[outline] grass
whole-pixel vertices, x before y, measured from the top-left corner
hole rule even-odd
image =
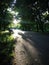
[[[13,54],[14,46],[14,40],[11,34],[9,33],[11,32],[3,31],[1,32],[0,33],[0,65],[12,65],[11,62],[13,58]]]

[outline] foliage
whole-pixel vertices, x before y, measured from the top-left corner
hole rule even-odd
[[[12,16],[7,10],[7,9],[10,5],[11,0],[7,1],[9,0],[3,0],[5,1],[1,0],[0,1],[0,30],[4,30],[8,27],[8,23],[9,25],[11,20],[12,20]]]
[[[4,64],[9,65],[11,65],[11,62],[13,57],[12,53],[13,55],[14,43],[13,45],[14,42],[12,37],[10,33],[6,31],[2,31],[1,33],[0,31],[0,65],[6,65]]]
[[[21,15],[22,19],[26,20],[30,20],[31,22],[35,21],[37,26],[37,31],[39,31],[39,27],[41,31],[44,31],[44,24],[46,21],[47,19],[48,21],[48,17],[46,17],[46,14],[48,15],[49,16],[47,12],[48,12],[48,0],[43,0],[45,1],[41,0],[24,0],[26,1],[22,0],[17,0],[16,4],[16,8],[20,9],[17,11],[19,11],[19,15]],[[46,13],[44,16],[42,15],[45,13]],[[44,7],[43,8],[43,6],[44,6]]]

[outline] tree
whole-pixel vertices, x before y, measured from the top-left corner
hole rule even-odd
[[[10,15],[10,14],[7,10],[7,9],[10,5],[10,2],[13,0],[8,0],[10,1],[6,0],[2,1],[4,0],[0,0],[0,30],[4,29],[4,31],[6,27],[7,29],[9,22],[10,24],[10,21],[12,17],[12,15]]]
[[[37,32],[39,29],[39,27],[42,32],[44,31],[44,27],[43,27],[45,22],[46,22],[45,18],[46,14],[43,16],[44,13],[47,13],[48,10],[48,0],[43,0],[45,1],[41,0],[24,0],[26,1],[22,0],[17,0],[16,4],[16,8],[20,9],[19,10],[20,15],[21,14],[22,19],[25,19],[36,22],[37,28]],[[48,15],[49,14],[47,14],[47,15]]]

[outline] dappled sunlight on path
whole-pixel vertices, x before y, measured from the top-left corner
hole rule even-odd
[[[24,30],[24,32],[19,30],[15,30],[14,34],[13,33],[13,37],[14,35],[15,33],[15,37],[14,37],[16,42],[15,41],[16,44],[15,45],[14,54],[13,65],[42,65],[39,55],[39,53],[36,48],[32,45],[31,46],[31,42],[27,41],[28,40],[23,39],[22,35],[18,35],[20,34],[18,33],[23,34],[26,32]],[[34,43],[33,41],[32,43]]]
[[[26,32],[16,29],[17,30],[13,29],[14,34],[11,35],[15,38],[14,39],[18,37],[21,38],[22,36],[18,34],[20,33],[24,34]]]
[[[15,55],[14,60],[14,64],[19,65],[30,65],[31,64],[32,65],[31,61],[30,63],[31,57],[29,57],[29,55],[25,49],[22,43],[22,39],[20,42],[20,37],[15,46]]]

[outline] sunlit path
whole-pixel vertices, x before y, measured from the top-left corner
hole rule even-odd
[[[14,54],[13,64],[16,65],[44,65],[48,64],[48,59],[45,58],[48,58],[48,55],[49,53],[47,52],[49,50],[49,45],[48,47],[49,39],[48,41],[49,37],[49,36],[41,34],[42,33],[38,33],[27,31],[28,32],[24,31],[18,30],[13,30],[14,32],[13,36],[15,40],[15,44],[16,42],[14,52],[15,56]],[[43,46],[44,46],[44,47],[43,48]],[[45,54],[46,54],[46,55],[45,56]],[[47,50],[47,51],[46,51],[46,50]],[[47,53],[48,53],[48,54],[47,54]]]
[[[31,46],[29,42],[26,41],[21,38],[22,39],[18,38],[15,46],[15,53],[14,51],[15,54],[13,63],[16,65],[42,65],[42,64],[38,55],[38,53],[36,49],[35,50],[34,46]],[[26,48],[27,48],[27,49],[26,50]]]
[[[23,40],[19,38],[18,37],[17,42],[15,46],[15,50],[14,54],[15,52],[14,61],[13,63],[16,65],[30,65],[31,64],[32,65],[34,63],[30,61],[32,61],[30,56],[24,47],[22,41],[23,43]]]
[[[15,29],[13,29],[13,34],[12,35],[14,39],[17,37],[21,38],[22,36],[18,34],[20,33],[24,34],[26,32],[21,30]]]
[[[17,30],[13,30],[14,32],[13,36],[16,42],[14,43],[16,43],[15,46],[14,52],[15,56],[14,54],[13,64],[18,65],[42,65],[41,58],[40,59],[40,54],[36,47],[34,47],[34,42],[29,39],[30,38],[24,37],[28,35],[29,34],[25,35],[26,31]],[[32,33],[31,31],[30,34]],[[28,32],[29,32],[29,31],[28,30]],[[24,36],[23,37],[23,35],[24,35]],[[33,44],[33,45],[32,46],[32,44]]]

